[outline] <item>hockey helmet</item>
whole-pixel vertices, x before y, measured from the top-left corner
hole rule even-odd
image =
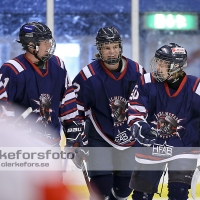
[[[52,47],[48,50],[48,54],[39,59],[43,60],[41,61],[46,61],[51,58],[51,57],[54,53],[56,45],[56,44],[51,31],[46,25],[39,22],[30,22],[25,24],[20,28],[19,37],[19,41],[16,41],[20,43],[21,43],[24,49],[27,50],[31,47],[32,48],[34,48],[37,52],[41,41],[45,41],[47,40],[50,42],[51,46]],[[32,41],[33,45],[28,44]]]
[[[151,71],[153,76],[157,81],[162,82],[172,77],[172,75],[181,70],[185,67],[187,66],[187,52],[184,48],[179,45],[175,43],[170,43],[168,44],[163,46],[157,50],[156,49],[155,55],[152,59],[150,65],[150,71]],[[165,72],[163,69],[163,68],[167,69]]]
[[[97,49],[99,53],[100,58],[104,61],[102,62],[104,62],[108,64],[113,65],[117,63],[121,60],[122,54],[122,40],[119,33],[118,32],[114,27],[107,27],[103,28],[100,28],[98,32],[97,31],[96,42]],[[115,43],[115,42],[119,43],[119,46],[121,50],[119,54],[118,58],[104,60],[102,56],[101,49],[102,49],[102,45],[108,43]]]

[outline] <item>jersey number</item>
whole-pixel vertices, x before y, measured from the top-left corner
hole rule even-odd
[[[134,89],[133,90],[129,99],[131,100],[135,100],[139,98],[138,85],[135,85]]]

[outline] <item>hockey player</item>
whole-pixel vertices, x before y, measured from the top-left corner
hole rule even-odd
[[[173,154],[176,146],[181,152],[184,147],[197,147],[199,139],[200,105],[199,107],[200,97],[199,89],[200,85],[200,81],[197,77],[186,74],[183,70],[187,65],[187,51],[182,47],[174,43],[170,43],[156,50],[155,55],[150,63],[151,69],[151,73],[147,73],[139,79],[130,97],[130,103],[128,113],[129,114],[128,123],[132,128],[133,134],[136,138],[135,146],[152,146],[154,150],[157,149],[163,149],[163,147],[169,150],[166,154]],[[168,162],[168,198],[172,200],[184,200],[188,199],[188,191],[190,187],[192,175],[196,165],[196,159],[183,159],[172,160]],[[134,171],[131,179],[130,186],[134,191],[132,198],[135,200],[142,199],[151,200],[155,192],[157,192],[157,188],[165,163],[154,166],[158,170],[150,171],[146,170],[146,165],[139,164],[139,171]],[[156,152],[157,160],[162,159],[165,153],[164,152]],[[153,160],[154,154],[153,150],[150,156]]]
[[[65,132],[69,137],[78,138],[81,146],[81,138],[80,134],[82,127],[82,125],[77,126],[78,118],[78,114],[76,100],[74,90],[63,61],[58,57],[53,55],[56,45],[55,41],[49,28],[41,22],[30,22],[25,24],[20,28],[18,41],[26,52],[10,60],[3,64],[0,70],[0,89],[1,117],[13,117],[17,118],[19,114],[15,108],[15,106],[24,110],[31,106],[33,112],[26,118],[30,117],[35,118],[35,125],[31,126],[31,124],[26,125],[22,125],[24,129],[28,129],[28,132],[37,140],[54,146],[58,146],[60,141],[60,128],[61,122]],[[12,120],[12,118],[8,118],[8,120]]]
[[[89,157],[87,161],[87,166],[89,170],[90,182],[93,192],[90,198],[92,200],[100,200],[107,199],[111,200],[118,199],[127,199],[132,190],[129,187],[130,175],[132,174],[128,171],[120,171],[114,172],[115,167],[123,163],[127,163],[128,165],[130,159],[126,155],[127,152],[133,144],[131,134],[127,129],[127,102],[132,91],[139,76],[145,72],[142,66],[135,62],[123,56],[122,55],[122,40],[117,30],[113,27],[106,27],[104,28],[100,28],[96,37],[96,44],[98,52],[95,61],[85,66],[78,74],[73,81],[77,98],[78,107],[81,119],[86,120],[85,131],[88,137],[88,147],[96,147],[89,151]],[[115,153],[108,151],[104,154],[102,154],[97,147],[112,147],[115,149]],[[114,165],[112,160],[116,152],[122,152],[120,157],[118,157],[118,164]],[[98,166],[102,166],[102,163],[110,166],[110,170],[98,170]],[[91,168],[94,164],[97,168]],[[105,158],[105,162],[101,161]]]

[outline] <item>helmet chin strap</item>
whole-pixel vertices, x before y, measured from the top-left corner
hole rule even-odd
[[[26,46],[29,47],[28,49],[27,47],[27,51],[30,53],[35,56],[35,59],[36,57],[39,61],[40,62],[45,62],[38,56],[37,52],[39,51],[39,46],[29,45]],[[31,48],[34,49],[32,53],[29,49],[29,48]]]

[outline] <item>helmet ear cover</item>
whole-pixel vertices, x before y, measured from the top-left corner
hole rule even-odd
[[[122,45],[122,40],[119,33],[118,32],[114,27],[106,27],[104,28],[100,28],[98,32],[97,31],[96,42],[97,49],[99,53],[98,54],[100,59],[104,62],[108,64],[113,65],[117,63],[121,60],[123,50]],[[103,59],[101,51],[102,49],[102,45],[104,44],[115,43],[115,42],[119,44],[119,47],[121,50],[119,54],[118,58],[111,59],[105,60]]]

